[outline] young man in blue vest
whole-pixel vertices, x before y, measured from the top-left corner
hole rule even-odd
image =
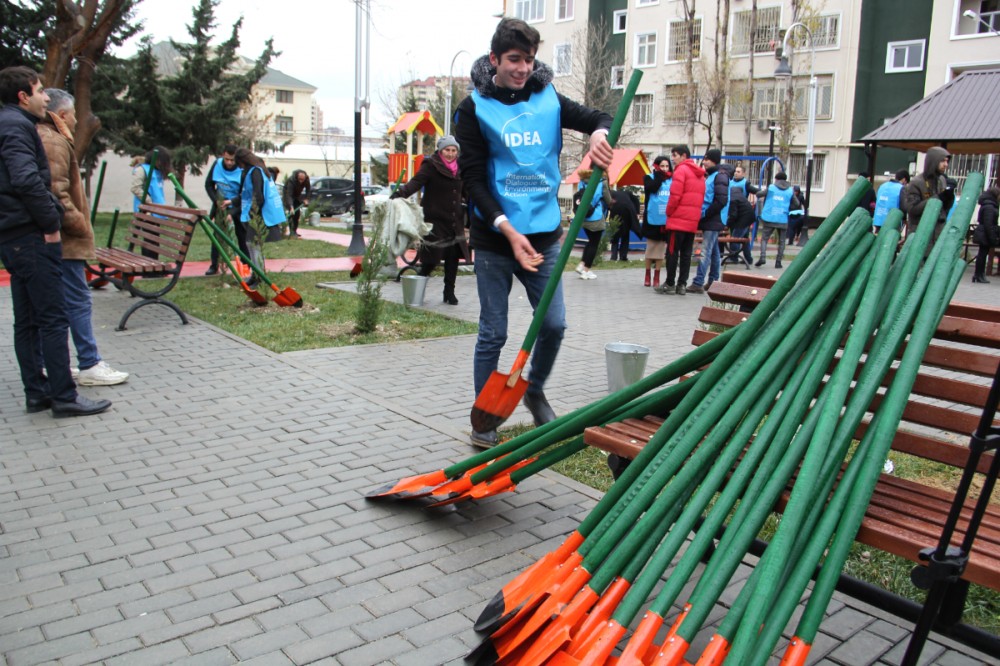
[[[212,202],[211,216],[214,221],[220,201],[230,219],[235,222],[234,227],[238,245],[243,252],[248,254],[245,231],[242,225],[238,223],[241,217],[240,200],[240,187],[243,170],[237,166],[235,157],[238,146],[228,143],[224,148],[222,154],[208,171],[205,182],[205,189]],[[211,251],[211,264],[205,275],[215,275],[218,271],[219,253],[213,243]]]
[[[702,232],[702,257],[691,286],[687,288],[687,293],[701,293],[720,277],[721,269],[721,258],[718,239],[728,222],[730,179],[734,171],[730,165],[720,163],[722,157],[720,149],[709,149],[702,160],[702,166],[706,173],[705,191],[699,228]]]
[[[14,315],[13,344],[25,395],[26,412],[35,413],[50,409],[55,418],[96,414],[107,410],[111,404],[108,400],[90,400],[78,394],[71,373],[68,340],[69,323],[62,280],[62,227],[63,208],[52,191],[49,164],[36,125],[44,117],[49,98],[36,71],[20,66],[0,69],[0,182],[0,258],[10,275],[10,289]]]
[[[878,188],[873,218],[873,233],[877,234],[890,211],[896,208],[900,208],[900,197],[903,187],[909,183],[910,179],[909,173],[905,168],[896,172],[893,179],[884,183]]]
[[[759,259],[755,264],[758,268],[766,263],[766,244],[773,232],[778,234],[778,250],[776,259],[775,268],[782,268],[782,262],[784,251],[790,211],[800,209],[801,205],[795,196],[793,189],[784,172],[779,172],[772,183],[764,189],[764,199],[760,214],[760,223],[761,229]]]
[[[553,71],[535,58],[540,39],[538,31],[519,19],[505,18],[500,21],[491,42],[491,52],[474,63],[471,74],[475,89],[457,108],[456,137],[461,147],[460,166],[473,203],[470,229],[481,310],[474,359],[474,386],[477,397],[496,368],[507,337],[508,298],[515,277],[523,285],[533,308],[538,305],[560,250],[561,218],[557,195],[561,179],[559,164],[563,128],[589,134],[591,163],[607,169],[614,154],[606,138],[613,119],[609,114],[580,105],[557,93],[552,85]],[[565,327],[565,306],[560,283],[553,296],[532,353],[532,362],[524,402],[538,426],[556,418],[542,391],[559,350]],[[489,447],[497,442],[496,432],[472,432],[473,445]]]

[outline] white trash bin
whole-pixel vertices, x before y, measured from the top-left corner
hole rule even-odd
[[[650,349],[641,345],[622,342],[607,343],[605,350],[609,393],[614,393],[640,380],[643,376]]]
[[[416,275],[408,275],[401,278],[403,299],[403,303],[407,306],[420,307],[423,305],[425,291],[428,277]]]

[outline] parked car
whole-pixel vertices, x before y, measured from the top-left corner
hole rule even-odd
[[[330,177],[315,177],[310,179],[313,199],[316,203],[316,210],[323,216],[339,215],[350,211],[354,205],[354,181],[349,179]]]
[[[371,186],[363,188],[365,195],[365,214],[369,213],[373,206],[387,202],[392,192],[391,186]]]

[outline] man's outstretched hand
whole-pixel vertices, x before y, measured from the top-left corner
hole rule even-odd
[[[603,131],[595,131],[590,138],[590,155],[592,164],[606,170],[610,165],[613,158],[613,150],[610,144],[607,140],[607,132]]]

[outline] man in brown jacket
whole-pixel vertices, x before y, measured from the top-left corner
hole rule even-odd
[[[61,89],[46,89],[49,100],[46,117],[37,126],[50,166],[53,192],[65,209],[62,225],[62,275],[70,330],[77,353],[79,370],[73,374],[78,384],[88,386],[104,386],[124,383],[130,374],[113,369],[100,357],[92,325],[92,297],[87,283],[85,262],[95,258],[95,245],[89,210],[80,175],[80,166],[75,154],[72,139],[77,123],[73,96]]]

